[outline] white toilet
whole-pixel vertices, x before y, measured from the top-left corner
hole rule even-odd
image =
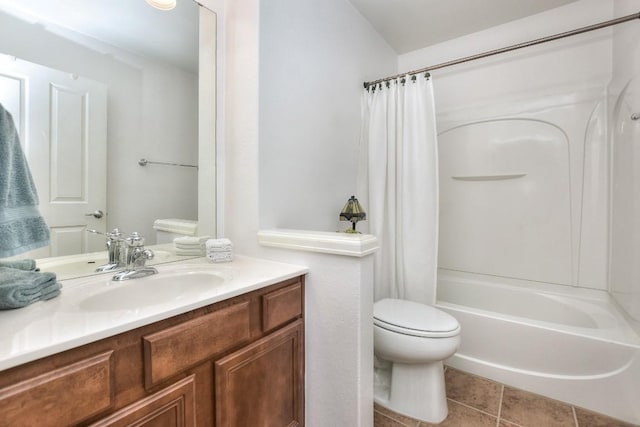
[[[432,423],[438,423],[444,420],[448,414],[443,369],[443,360],[453,355],[460,344],[460,326],[454,317],[433,307],[410,301],[395,299],[384,299],[374,303],[374,351],[376,358],[376,386],[374,396],[376,403],[393,411],[420,420]]]
[[[195,236],[197,233],[198,222],[193,220],[177,219],[172,218],[168,219],[156,219],[154,222],[153,227],[156,232],[156,244],[172,243],[175,238],[186,236]]]

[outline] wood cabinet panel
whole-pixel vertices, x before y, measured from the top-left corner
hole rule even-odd
[[[244,301],[172,327],[143,337],[144,353],[145,387],[148,388],[170,377],[215,355],[249,340],[250,336],[250,328],[249,301]]]
[[[290,321],[302,315],[302,286],[299,281],[294,284],[266,294],[262,296],[263,316],[263,331],[269,331]]]
[[[51,425],[52,420],[56,420],[56,425],[70,425],[81,421],[109,408],[113,400],[113,386],[112,351],[108,351],[4,388],[0,390],[0,426],[38,426]]]
[[[250,426],[256,427],[302,426],[304,417],[304,397],[303,393],[304,359],[303,355],[304,341],[302,319],[291,324],[215,362],[216,427]]]
[[[263,427],[301,426],[304,422],[304,277],[298,277],[184,313],[76,348],[0,372],[0,427],[43,426],[142,426],[146,427],[185,426],[240,426]]]
[[[196,425],[195,420],[196,407],[195,402],[195,376],[191,375],[176,383],[113,414],[106,418],[91,425],[93,427],[122,427],[129,426],[152,427],[192,427]]]

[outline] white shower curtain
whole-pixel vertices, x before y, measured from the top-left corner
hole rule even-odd
[[[432,81],[419,74],[415,79],[405,76],[406,83],[397,80],[377,86],[376,90],[365,90],[362,99],[362,121],[358,188],[361,202],[367,212],[369,232],[379,239],[380,249],[375,255],[374,289],[375,301],[387,297],[406,299],[432,305],[435,301],[435,287],[437,263],[438,233],[438,178],[437,139]]]

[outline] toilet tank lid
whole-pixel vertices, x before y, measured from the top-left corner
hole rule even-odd
[[[153,228],[157,231],[162,231],[190,236],[196,235],[197,231],[198,222],[194,220],[178,219],[171,218],[169,219],[157,219],[154,221]]]
[[[434,307],[419,303],[405,300],[395,299],[384,299],[374,303],[373,316],[375,321],[384,323],[399,328],[416,331],[431,332],[448,332],[457,330],[460,327],[458,321],[452,316]]]

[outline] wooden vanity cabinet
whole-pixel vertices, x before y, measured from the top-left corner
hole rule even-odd
[[[304,426],[304,277],[298,277],[224,301],[10,369],[0,373],[0,426],[159,426],[225,426],[277,427]]]

